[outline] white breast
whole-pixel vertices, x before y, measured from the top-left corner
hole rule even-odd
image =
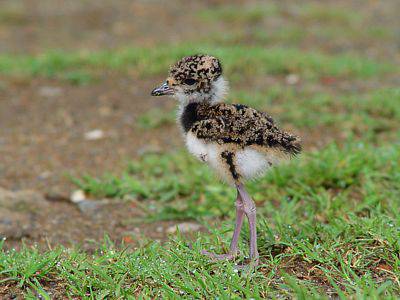
[[[200,160],[206,163],[215,170],[217,174],[220,178],[228,182],[231,176],[227,173],[228,167],[222,162],[220,154],[221,150],[219,146],[215,143],[208,142],[208,143],[203,140],[196,138],[194,134],[188,133],[186,137],[186,144],[189,151],[192,154]]]
[[[253,149],[249,148],[236,152],[235,159],[236,157],[236,165],[238,169],[238,173],[242,175],[245,179],[251,179],[263,175],[265,172],[275,160],[273,157],[267,157],[265,154]]]
[[[207,163],[209,154],[208,153],[208,145],[203,141],[195,137],[195,135],[189,132],[186,136],[186,145],[190,153],[192,154],[200,160]]]

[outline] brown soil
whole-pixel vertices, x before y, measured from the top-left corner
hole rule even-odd
[[[68,195],[72,187],[67,175],[80,175],[85,174],[100,175],[106,171],[117,172],[131,159],[137,156],[138,151],[142,152],[148,149],[170,148],[177,146],[177,140],[172,137],[178,136],[176,128],[164,128],[159,130],[143,131],[136,126],[137,116],[153,107],[172,107],[175,103],[159,98],[150,98],[149,93],[155,81],[146,82],[110,75],[110,79],[102,80],[101,83],[88,86],[72,86],[61,82],[39,79],[28,82],[14,82],[4,79],[6,87],[0,101],[1,151],[2,160],[0,186],[12,189],[36,189],[47,193]],[[104,137],[97,140],[87,140],[84,134],[96,129],[103,130]],[[53,95],[43,95],[47,89],[58,91]]]

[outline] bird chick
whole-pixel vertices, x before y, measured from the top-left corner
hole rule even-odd
[[[178,118],[188,150],[201,161],[208,164],[226,182],[236,187],[237,191],[236,206],[236,223],[228,254],[216,254],[206,251],[202,253],[216,259],[233,259],[238,253],[238,241],[243,222],[244,216],[248,218],[250,230],[250,257],[253,264],[258,264],[259,257],[257,248],[256,217],[256,206],[244,187],[244,181],[258,177],[263,174],[274,165],[301,152],[301,143],[299,137],[286,132],[279,129],[271,117],[267,114],[241,104],[231,104],[223,103],[224,97],[227,93],[228,87],[227,81],[222,77],[222,67],[220,62],[217,58],[207,55],[192,55],[181,59],[170,68],[169,76],[163,84],[151,92],[152,96],[170,95],[177,99],[179,103]]]

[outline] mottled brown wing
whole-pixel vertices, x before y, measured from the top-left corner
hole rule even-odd
[[[290,134],[280,130],[274,123],[273,119],[267,114],[248,107],[243,105],[239,105],[217,104],[219,105],[208,106],[206,111],[199,110],[200,115],[205,114],[207,118],[193,124],[191,131],[200,139],[216,142],[220,144],[229,143],[233,143],[238,144],[243,147],[253,145],[257,145],[265,147],[277,147],[291,154],[298,154],[301,150],[300,139],[296,136]]]

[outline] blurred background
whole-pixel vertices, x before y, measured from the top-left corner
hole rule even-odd
[[[340,144],[362,141],[371,145],[394,142],[399,136],[399,59],[400,35],[399,0],[373,1],[346,0],[342,1],[156,1],[111,1],[1,0],[0,5],[0,185],[3,194],[12,199],[16,193],[30,189],[46,203],[42,209],[54,219],[34,225],[26,223],[27,232],[10,231],[10,236],[39,240],[43,237],[35,228],[54,236],[53,240],[62,242],[102,236],[101,228],[122,236],[128,225],[120,222],[104,225],[101,216],[93,221],[81,212],[94,207],[75,209],[70,202],[72,192],[79,188],[98,198],[132,196],[154,198],[154,194],[148,194],[133,183],[124,181],[124,174],[146,167],[157,167],[157,161],[125,170],[132,160],[140,162],[147,153],[167,153],[180,150],[183,146],[175,121],[175,102],[167,98],[150,98],[150,91],[166,77],[169,65],[182,56],[199,52],[218,56],[222,61],[232,89],[227,101],[245,103],[266,111],[277,119],[279,124],[303,137],[306,152],[318,151],[333,142]],[[114,214],[123,213],[115,219],[129,218],[134,213],[121,204],[121,211],[114,209]],[[158,223],[149,229],[158,238],[163,236],[163,230]],[[114,174],[104,182],[94,180],[104,174]]]

